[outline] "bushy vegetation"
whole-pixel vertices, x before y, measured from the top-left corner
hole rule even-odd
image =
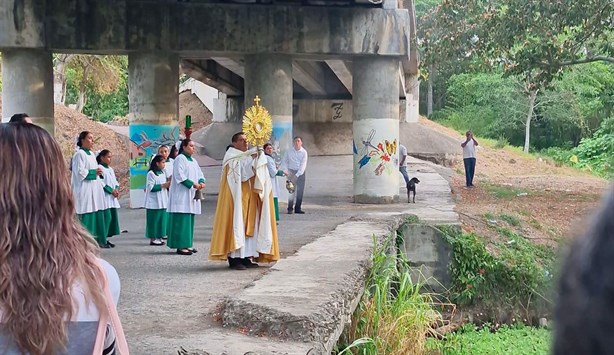
[[[557,162],[581,169],[590,171],[599,176],[610,178],[614,177],[614,116],[603,121],[600,128],[596,131],[592,137],[583,139],[578,146],[571,149],[552,147],[542,151],[542,154],[552,158]]]
[[[536,150],[552,147],[572,148],[578,145],[582,139],[588,139],[598,134],[597,128],[607,125],[607,117],[614,111],[614,66],[599,63],[595,63],[582,67],[578,67],[565,74],[560,81],[554,82],[551,87],[538,93],[535,114],[531,124],[531,147]],[[447,105],[433,117],[460,131],[471,129],[479,136],[505,141],[516,146],[523,146],[525,137],[525,126],[528,109],[528,99],[521,84],[516,77],[503,77],[501,71],[454,74],[447,81]],[[611,119],[608,124],[612,126]]]
[[[529,323],[551,307],[550,294],[552,287],[552,271],[554,266],[555,254],[553,249],[545,246],[535,245],[516,233],[504,227],[496,227],[502,240],[488,243],[477,235],[442,226],[442,230],[453,251],[451,270],[452,284],[450,290],[450,300],[461,306],[478,306],[483,313],[482,321],[511,322],[513,318]],[[518,220],[510,216],[504,216],[512,226]]]
[[[83,113],[97,121],[107,122],[118,116],[124,116],[128,114],[129,107],[128,96],[128,70],[127,66],[128,62],[126,57],[117,57],[117,59],[106,61],[95,62],[96,65],[105,66],[104,70],[113,72],[113,77],[108,79],[114,81],[109,83],[100,78],[96,78],[96,80],[88,80],[84,83],[80,83],[83,79],[83,69],[78,66],[72,66],[67,68],[66,73],[66,104],[76,104],[78,100],[80,85],[85,85],[85,94],[87,99],[83,108]]]
[[[499,327],[493,332],[489,324],[482,327],[477,327],[471,324],[467,324],[456,332],[448,335],[442,340],[429,340],[428,347],[432,352],[436,351],[444,355],[454,355],[458,354],[469,355],[528,355],[533,354],[538,355],[550,353],[551,333],[548,329],[529,327],[522,324],[506,325]]]

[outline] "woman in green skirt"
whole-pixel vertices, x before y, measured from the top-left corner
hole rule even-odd
[[[168,201],[168,190],[170,186],[170,182],[168,181],[164,172],[165,168],[165,158],[161,155],[157,155],[152,159],[146,179],[146,193],[144,203],[146,210],[146,230],[145,235],[150,241],[150,245],[155,246],[166,245],[162,239],[166,237],[167,233],[168,217],[167,213]]]
[[[167,245],[171,248],[177,249],[177,254],[184,255],[191,255],[197,251],[193,246],[193,238],[195,215],[201,215],[201,201],[195,199],[196,191],[205,188],[205,179],[201,169],[197,162],[192,157],[195,151],[194,142],[189,139],[184,139],[181,143],[180,152],[174,162],[174,170],[172,175],[170,191],[168,213],[169,211],[169,229]]]
[[[77,215],[83,225],[95,238],[101,248],[110,248],[106,241],[108,230],[108,218],[106,218],[103,185],[99,180],[103,173],[97,162],[93,151],[94,141],[92,133],[84,131],[79,134],[77,145],[79,148],[71,160],[71,184],[75,202],[75,207]]]
[[[116,245],[107,240],[109,238],[120,234],[118,214],[118,210],[120,206],[118,199],[119,195],[119,184],[113,169],[110,165],[112,159],[112,155],[110,151],[104,148],[98,155],[96,159],[102,172],[102,180],[104,195],[105,207],[105,218],[107,218],[107,223],[108,229],[106,237],[106,245],[112,248]]]

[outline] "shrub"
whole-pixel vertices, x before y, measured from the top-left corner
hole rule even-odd
[[[491,243],[487,245],[482,238],[472,233],[465,233],[443,226],[439,227],[452,247],[453,259],[450,268],[452,283],[450,291],[450,299],[460,305],[479,305],[481,309],[491,313],[491,318],[503,309],[513,314],[522,315],[526,320],[552,306],[548,297],[552,281],[551,271],[553,267],[555,254],[552,248],[532,244],[519,235],[504,228],[497,228],[500,234],[506,238],[506,242]]]

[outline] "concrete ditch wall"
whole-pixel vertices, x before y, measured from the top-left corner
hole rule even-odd
[[[268,273],[238,294],[225,300],[223,305],[222,320],[224,327],[239,328],[251,335],[266,336],[286,343],[291,347],[298,342],[309,347],[309,354],[330,354],[346,326],[350,324],[352,316],[363,294],[365,279],[372,262],[374,241],[381,245],[396,237],[397,231],[403,235],[405,240],[401,249],[417,267],[422,259],[426,268],[423,273],[436,277],[445,277],[450,254],[443,245],[444,241],[437,239],[441,236],[426,225],[407,224],[407,214],[387,219],[373,218],[353,219],[340,225],[333,231],[300,249],[297,254],[281,260]],[[390,255],[398,255],[392,240]],[[298,349],[287,348],[287,354],[299,353]]]
[[[451,279],[450,280],[449,266],[452,259],[452,250],[450,244],[445,240],[441,231],[434,226],[423,224],[402,224],[397,232],[402,236],[403,242],[399,247],[401,253],[405,255],[412,269],[412,281],[424,284],[432,291],[439,293],[443,292],[449,287]]]

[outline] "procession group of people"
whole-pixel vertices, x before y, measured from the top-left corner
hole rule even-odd
[[[279,250],[277,234],[277,223],[279,217],[278,189],[276,176],[285,176],[296,185],[296,203],[291,196],[288,205],[288,213],[304,213],[301,207],[307,156],[300,137],[294,137],[294,147],[284,157],[282,164],[287,170],[280,170],[272,156],[273,148],[270,142],[260,149],[256,147],[249,149],[245,134],[240,132],[233,135],[224,157],[218,202],[215,214],[209,260],[228,260],[230,268],[240,270],[257,267],[257,262],[271,262],[279,259]],[[199,165],[193,157],[195,150],[194,142],[185,138],[175,146],[161,146],[151,160],[146,178],[144,205],[146,212],[145,236],[152,246],[168,246],[181,255],[191,255],[198,252],[193,246],[195,216],[201,214],[201,198],[206,180]],[[71,161],[72,188],[78,217],[82,224],[95,238],[101,248],[115,247],[108,239],[120,233],[117,215],[119,191],[119,185],[111,164],[112,153],[105,149],[94,155],[93,150],[94,138],[91,132],[84,131],[79,135],[77,144],[78,148]]]

